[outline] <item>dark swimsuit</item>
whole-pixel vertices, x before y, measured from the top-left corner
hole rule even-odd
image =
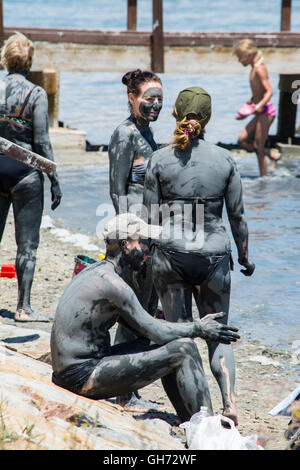
[[[196,252],[194,253],[185,253],[171,250],[165,247],[159,247],[161,250],[169,260],[174,271],[187,283],[193,285],[197,285],[201,284],[211,276],[218,265],[227,254],[209,256],[205,256]]]
[[[160,246],[159,248],[169,260],[174,271],[187,283],[193,285],[199,285],[208,279],[213,273],[218,264],[222,261],[225,256],[230,256],[230,263],[232,268],[231,253],[225,253],[209,255],[204,255],[198,252],[181,252],[173,250],[165,246]],[[187,204],[192,203],[193,209],[192,215],[193,219],[193,230],[195,230],[196,216],[195,218],[197,204],[204,204],[208,201],[213,202],[223,200],[223,196],[213,196],[209,197],[199,197],[179,198],[175,198],[171,200],[164,200],[161,202],[169,204],[176,203]]]
[[[24,163],[2,154],[0,154],[0,194],[5,196],[9,194],[12,188],[18,184],[24,177],[36,171],[35,169],[29,166]],[[27,120],[21,117],[24,111],[29,99],[31,94],[36,87],[33,87],[28,93],[19,111],[18,115],[0,114],[0,121],[9,122],[17,124],[25,128],[28,135],[28,139],[32,139],[33,132],[32,125],[32,121]]]
[[[141,163],[141,164],[133,166],[132,166],[130,174],[130,183],[144,185],[144,183],[145,175],[148,163],[148,161],[146,160]]]
[[[59,373],[53,371],[52,378],[53,383],[59,386],[67,389],[75,393],[79,394],[83,386],[87,381],[92,373],[99,362],[99,360],[95,359],[89,359],[80,364],[77,364],[69,367],[65,370]]]

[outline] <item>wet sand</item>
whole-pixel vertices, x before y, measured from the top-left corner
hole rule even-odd
[[[264,447],[269,450],[283,450],[287,444],[283,434],[290,418],[283,416],[271,416],[266,414],[296,387],[295,367],[294,360],[290,353],[271,350],[256,342],[247,343],[240,332],[242,337],[234,346],[236,362],[236,396],[239,419],[239,431],[243,435],[257,434]],[[32,308],[50,317],[54,317],[57,303],[66,285],[70,282],[74,266],[74,256],[80,252],[96,259],[100,250],[90,251],[85,251],[81,248],[57,239],[53,234],[50,228],[42,228],[35,277],[32,290]],[[1,299],[0,312],[0,327],[2,322],[23,327],[27,325],[22,323],[15,323],[13,317],[17,301],[17,279],[0,278]],[[159,380],[141,391],[142,396],[165,406],[167,414],[163,414],[162,419],[166,419],[170,422],[174,422],[174,411],[163,390]],[[1,264],[14,263],[16,250],[13,218],[10,212],[1,248]],[[210,371],[207,359],[206,343],[196,340],[201,354],[208,379],[215,413],[221,412],[222,408],[220,394],[215,381]],[[51,323],[36,323],[28,325],[28,329],[33,327],[47,331],[51,331]],[[102,242],[95,239],[93,242],[100,246]],[[174,431],[180,434],[181,430],[174,426]],[[143,415],[133,415],[138,419],[143,419]],[[155,417],[161,417],[158,413]]]

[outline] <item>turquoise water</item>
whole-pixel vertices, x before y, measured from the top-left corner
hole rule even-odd
[[[249,250],[251,259],[257,264],[255,274],[249,279],[240,274],[237,260],[232,275],[231,321],[239,327],[243,338],[257,339],[266,344],[290,350],[299,338],[300,282],[299,268],[300,250],[300,177],[300,159],[290,159],[281,163],[272,177],[259,178],[256,158],[247,157],[238,159],[244,190],[244,199],[250,234]],[[113,130],[128,114],[126,91],[121,82],[121,73],[67,73],[61,74],[60,111],[59,119],[71,127],[85,130],[91,143],[107,144]],[[164,0],[164,30],[169,31],[280,31],[280,0],[230,0],[216,0],[212,2],[208,0]],[[207,128],[206,139],[213,142],[234,143],[240,130],[246,123],[234,120],[235,112],[250,96],[247,75],[226,74],[220,75],[161,74],[164,90],[164,106],[158,121],[152,125],[157,142],[169,142],[175,124],[170,113],[178,91],[187,86],[197,85],[207,89],[213,98],[213,116]],[[62,2],[58,0],[33,0],[24,8],[24,0],[4,0],[4,23],[8,26],[25,26],[94,29],[126,29],[127,0],[115,0],[112,7],[109,2],[96,0]],[[109,203],[108,167],[89,169],[87,152],[87,167],[79,171],[62,171],[60,175],[63,194],[63,203],[53,214],[50,209],[49,190],[47,185],[45,214],[62,218],[71,229],[94,234],[100,218],[96,216],[96,210],[100,203]],[[138,0],[138,30],[151,30],[151,0]],[[293,1],[292,30],[300,31],[300,2]],[[276,107],[278,103],[278,75],[270,75],[270,81],[274,92],[272,100]],[[269,132],[275,135],[277,123],[276,119]],[[236,251],[233,243],[233,253],[236,261]]]

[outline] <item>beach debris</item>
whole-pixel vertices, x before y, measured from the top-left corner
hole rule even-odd
[[[186,433],[188,449],[192,450],[265,450],[258,441],[258,435],[242,436],[231,419],[222,415],[206,416],[200,411],[192,416],[191,420],[180,425],[181,428],[185,429]]]
[[[280,362],[279,361],[275,361],[268,358],[264,356],[256,355],[248,357],[250,358],[248,359],[253,362],[259,362],[263,365],[272,365],[276,367],[280,366]]]
[[[294,390],[277,405],[271,410],[267,413],[274,416],[276,415],[291,416],[291,419],[288,424],[286,431],[284,432],[284,436],[289,442],[285,449],[286,450],[300,450],[300,383]]]
[[[288,416],[292,416],[292,404],[296,401],[298,401],[299,417],[300,419],[300,383],[293,391],[278,404],[271,410],[267,413],[270,415],[274,416],[279,415]]]

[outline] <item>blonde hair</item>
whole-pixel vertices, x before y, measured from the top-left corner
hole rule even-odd
[[[259,61],[259,64],[264,63],[264,59],[262,54],[260,50],[259,50],[251,39],[244,39],[234,46],[233,52],[236,56],[243,55],[248,55],[253,54],[255,57],[255,66],[256,64],[257,66]]]
[[[195,119],[187,119],[187,117],[180,121],[177,113],[176,108],[173,109],[173,115],[177,121],[172,142],[178,150],[185,151],[189,148],[191,144],[191,140],[197,137],[202,133],[204,133],[204,129],[201,125],[199,121]]]
[[[31,69],[33,58],[34,50],[34,46],[31,40],[29,40],[26,36],[19,32],[17,32],[9,37],[5,43],[1,51],[1,62],[4,68],[9,71],[15,71],[19,72]]]

